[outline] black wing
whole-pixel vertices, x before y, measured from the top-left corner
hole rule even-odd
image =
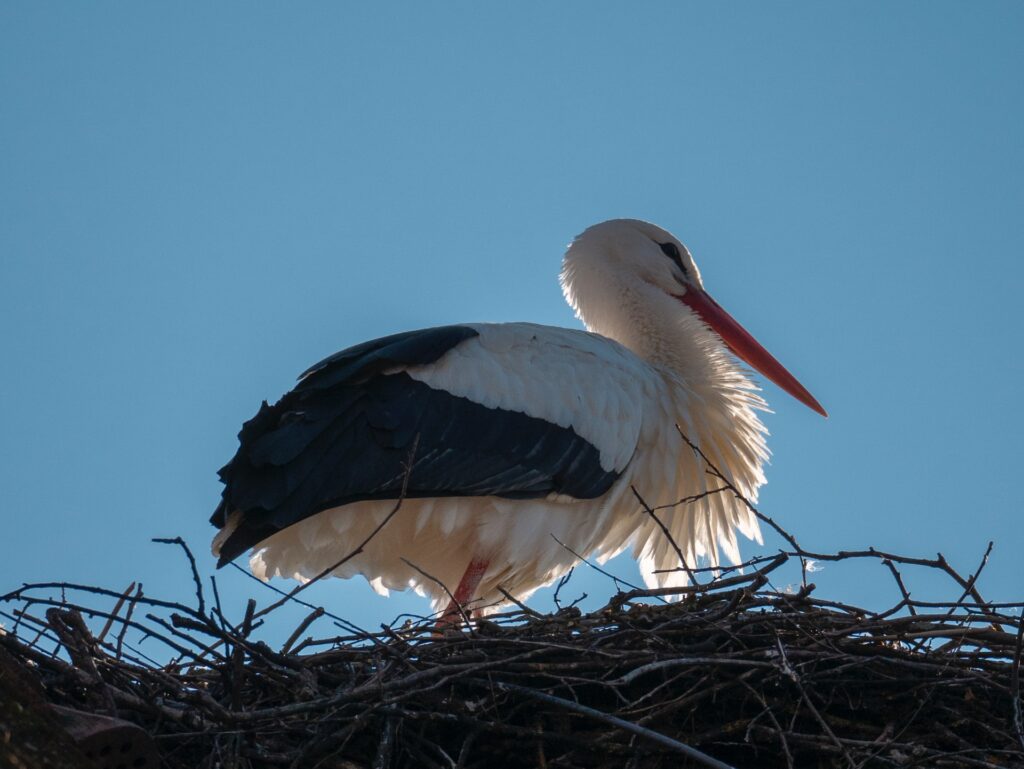
[[[223,565],[271,535],[318,512],[355,501],[398,498],[407,476],[406,466],[415,441],[416,449],[407,481],[408,498],[491,495],[512,498],[539,498],[554,492],[580,498],[594,498],[606,492],[619,473],[602,470],[597,449],[573,431],[523,413],[491,408],[428,386],[403,373],[383,374],[396,366],[432,363],[453,347],[479,334],[470,326],[449,326],[400,334],[368,342],[337,353],[306,372],[297,387],[272,406],[264,402],[257,415],[242,427],[238,453],[219,473],[225,485],[221,501],[210,522],[223,528],[229,512],[242,511],[240,523],[221,546],[219,565]]]

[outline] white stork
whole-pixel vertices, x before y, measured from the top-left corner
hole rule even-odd
[[[682,440],[677,424],[744,495],[755,499],[768,453],[758,411],[766,407],[737,357],[821,415],[827,413],[801,384],[705,292],[698,268],[686,247],[666,230],[639,220],[612,220],[590,227],[573,241],[563,258],[562,290],[588,331],[521,323],[470,323],[395,334],[344,350],[306,370],[295,388],[242,426],[238,454],[219,472],[226,488],[211,521],[220,529],[212,546],[221,566],[253,547],[249,565],[256,576],[310,579],[344,559],[388,517],[405,487],[402,505],[358,555],[331,572],[340,578],[362,573],[378,593],[410,587],[453,612],[445,586],[453,587],[456,602],[488,612],[503,604],[499,587],[522,599],[567,572],[580,555],[610,558],[631,544],[648,587],[685,584],[679,561],[669,540],[632,494],[633,487],[650,507],[661,507],[716,487],[699,458]],[[760,543],[758,520],[731,494],[710,494],[693,503],[662,509],[659,516],[688,561],[739,561],[736,530]]]

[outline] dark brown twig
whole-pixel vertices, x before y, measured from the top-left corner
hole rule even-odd
[[[205,614],[205,597],[195,558],[187,544],[181,537],[174,537],[172,538],[153,538],[151,541],[155,543],[168,544],[172,544],[180,546],[188,559],[194,584],[197,601],[197,610],[199,614]]]
[[[696,577],[681,549],[666,525],[646,502],[638,491],[635,486],[630,486],[631,490],[634,496],[645,512],[657,525],[677,555],[681,567],[687,574],[691,584],[696,585],[698,584]],[[693,501],[704,496],[699,494],[697,497],[687,498],[689,501]]]

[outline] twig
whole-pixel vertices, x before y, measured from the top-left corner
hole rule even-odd
[[[556,607],[556,609],[561,610],[562,606],[560,599],[561,590],[568,584],[575,570],[575,567],[573,567],[559,578],[553,593],[553,601]]]
[[[549,535],[562,547],[577,558],[581,562],[613,581],[618,590],[620,585],[624,585],[635,591],[643,591],[643,589],[601,568],[580,554],[557,538],[553,533]]]
[[[542,618],[543,615],[527,606],[515,597],[509,592],[499,585],[496,589],[511,603],[517,606],[523,613],[535,618]]]
[[[136,583],[133,581],[118,599],[109,617],[100,632],[97,636],[97,640],[102,642],[111,628],[123,605],[128,596],[135,588]]]
[[[687,574],[692,585],[698,585],[696,577],[690,567],[681,549],[675,540],[667,526],[660,519],[655,512],[646,502],[637,490],[636,487],[631,485],[631,490],[634,496],[644,510],[656,523],[669,543],[676,553],[680,564]]]
[[[765,584],[767,575],[787,562],[790,556],[786,553],[778,553],[766,566],[748,575],[740,575],[715,581],[710,583],[698,583],[687,585],[648,589],[636,588],[629,592],[621,593],[614,597],[610,605],[620,606],[629,601],[639,597],[660,597],[672,595],[697,594],[706,592],[749,583],[755,589]]]
[[[906,587],[901,574],[894,564],[891,559],[883,558],[882,563],[888,568],[894,579],[903,598],[903,604],[912,615],[917,613],[916,609],[911,599],[911,595]]]
[[[205,615],[205,599],[202,586],[202,582],[199,575],[195,559],[190,549],[184,540],[180,537],[175,537],[171,538],[153,538],[151,541],[164,544],[175,544],[181,547],[189,561],[196,593],[198,613]]]
[[[300,635],[307,630],[312,623],[324,615],[325,611],[322,607],[317,607],[297,626],[283,645],[281,650],[282,654],[287,654]]]

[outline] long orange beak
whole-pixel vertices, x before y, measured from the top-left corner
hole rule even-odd
[[[828,417],[827,412],[797,379],[791,374],[748,332],[705,291],[692,286],[683,295],[675,297],[696,312],[701,319],[713,330],[717,333],[732,352],[796,399],[823,416]]]

